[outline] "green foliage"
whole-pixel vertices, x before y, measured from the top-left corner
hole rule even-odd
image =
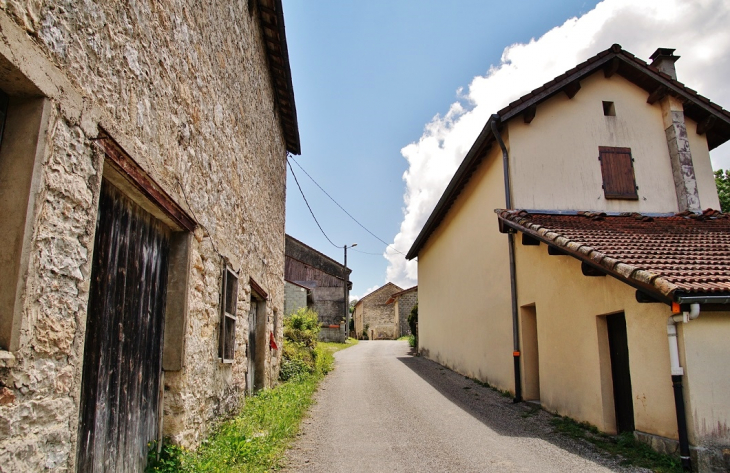
[[[411,333],[413,336],[413,343],[410,345],[413,347],[417,346],[417,339],[416,335],[417,333],[418,313],[418,303],[416,303],[408,316],[407,320]]]
[[[730,170],[725,170],[719,169],[714,173],[715,177],[715,181],[722,212],[726,213],[730,212]]]
[[[416,335],[411,334],[407,336],[407,341],[408,339],[409,346],[415,348],[417,345],[417,340],[415,336]]]
[[[368,332],[369,328],[369,324],[366,323],[364,326],[361,336],[362,339],[365,340],[369,340],[369,336]]]
[[[284,319],[284,338],[312,349],[316,346],[317,338],[320,328],[318,318],[318,314],[314,311],[308,308],[300,308],[299,310]]]
[[[649,469],[657,473],[681,473],[682,469],[680,461],[678,457],[658,453],[649,446],[636,440],[631,432],[625,432],[617,436],[612,436],[601,432],[594,426],[585,422],[579,423],[567,417],[556,416],[551,421],[556,431],[573,438],[585,440],[610,453],[623,458],[622,465],[633,465]]]
[[[301,420],[312,403],[312,397],[320,381],[334,366],[334,352],[353,345],[358,341],[350,339],[344,344],[319,342],[314,348],[306,347],[304,343],[284,340],[283,354],[291,358],[282,362],[282,371],[289,369],[288,381],[273,389],[261,391],[253,397],[248,398],[240,414],[231,420],[221,423],[195,452],[185,448],[165,443],[158,458],[156,445],[150,444],[147,473],[183,473],[266,472],[281,469],[286,449],[298,432]],[[311,322],[301,323],[296,330],[312,330]],[[303,317],[308,321],[312,317]],[[287,361],[290,367],[285,368]]]

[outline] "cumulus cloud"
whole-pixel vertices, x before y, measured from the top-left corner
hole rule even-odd
[[[399,232],[394,238],[393,246],[400,249],[410,248],[457,168],[489,117],[507,104],[615,43],[644,60],[658,47],[676,48],[681,57],[676,66],[679,80],[721,105],[730,106],[730,90],[725,83],[730,73],[730,10],[725,0],[664,0],[605,0],[583,16],[571,19],[526,44],[514,44],[505,48],[499,64],[491,66],[484,76],[475,77],[466,90],[457,90],[457,100],[444,115],[437,115],[426,126],[419,140],[404,147],[400,152],[410,165],[402,177],[406,183],[404,217]],[[388,260],[387,279],[402,287],[409,287],[417,283],[417,261],[405,261],[403,256],[389,248],[385,255]],[[712,152],[714,168],[730,166],[730,146],[726,144]]]

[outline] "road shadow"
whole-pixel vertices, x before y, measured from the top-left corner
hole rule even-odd
[[[637,467],[620,465],[622,459],[601,450],[586,440],[572,438],[557,432],[551,422],[556,416],[541,409],[538,405],[526,402],[514,403],[512,399],[499,392],[416,354],[412,348],[407,355],[396,358],[451,402],[495,432],[503,436],[539,438],[563,450],[615,471],[626,472],[648,472],[649,470]]]

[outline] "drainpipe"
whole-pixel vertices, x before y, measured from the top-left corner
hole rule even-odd
[[[687,471],[691,471],[691,461],[688,437],[686,414],[684,397],[683,392],[683,379],[684,371],[679,362],[679,353],[677,335],[677,323],[686,323],[697,318],[700,313],[700,304],[692,303],[690,312],[669,316],[667,324],[667,331],[669,347],[672,382],[673,386],[675,402],[675,406],[678,428],[680,455],[683,470]]]
[[[517,307],[517,295],[515,263],[514,248],[514,231],[510,230],[508,234],[509,261],[512,311],[513,335],[513,353],[515,385],[515,395],[513,402],[522,402],[521,383],[520,350],[519,331]],[[505,205],[507,209],[512,209],[511,194],[511,189],[509,175],[509,158],[507,149],[497,128],[496,124],[501,119],[495,114],[490,117],[492,132],[502,151],[503,159],[504,184],[505,194]]]

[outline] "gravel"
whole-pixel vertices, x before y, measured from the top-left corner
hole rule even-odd
[[[549,421],[553,416],[528,403],[513,404],[511,399],[424,358],[413,355],[406,341],[362,341],[357,345],[336,353],[336,369],[325,378],[315,397],[316,403],[305,420],[295,443],[288,452],[287,472],[391,472],[610,472],[646,472],[650,470],[621,466],[619,458],[601,452],[587,441],[572,439],[554,432]]]

